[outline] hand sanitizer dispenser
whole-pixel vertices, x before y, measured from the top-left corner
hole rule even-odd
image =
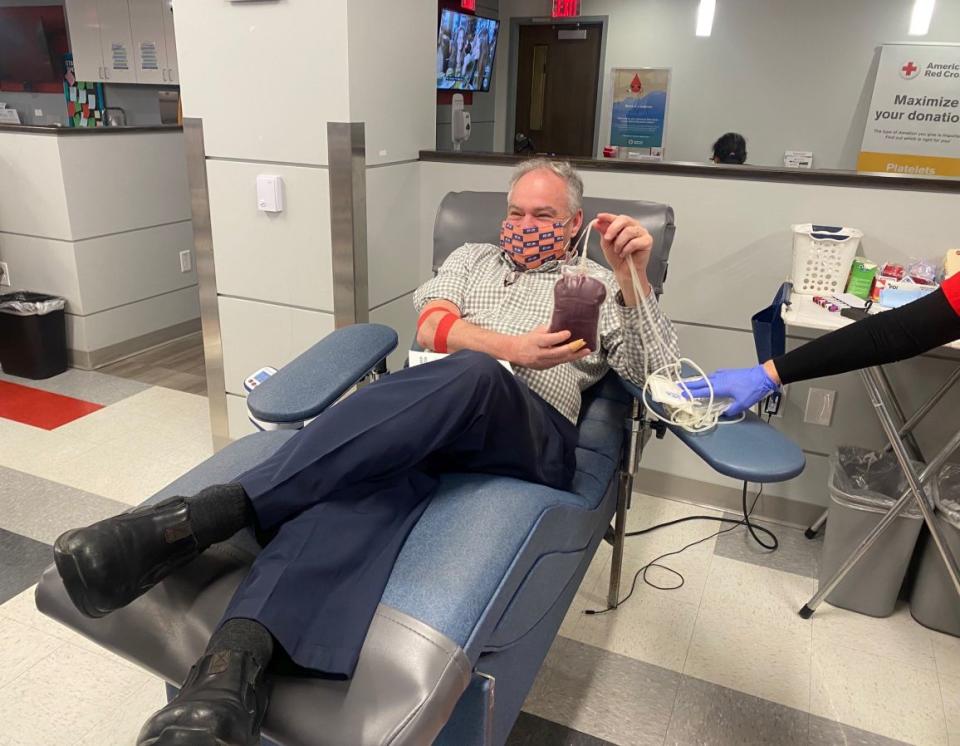
[[[257,206],[260,211],[271,213],[279,213],[284,211],[284,186],[282,177],[269,175],[259,175],[257,178]]]
[[[451,133],[454,151],[460,151],[462,143],[469,139],[471,127],[471,116],[469,112],[464,111],[464,100],[462,94],[457,93],[453,95],[452,100],[451,125]]]

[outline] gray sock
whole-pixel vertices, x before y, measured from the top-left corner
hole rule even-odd
[[[215,632],[207,646],[206,653],[225,651],[245,652],[251,654],[263,668],[267,667],[273,655],[274,642],[271,634],[264,626],[253,620],[243,618],[229,619]]]
[[[190,508],[190,522],[199,545],[204,549],[215,543],[227,540],[244,527],[253,525],[253,510],[246,493],[240,484],[236,483],[209,486],[194,496],[185,498]]]

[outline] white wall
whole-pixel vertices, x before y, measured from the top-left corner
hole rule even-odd
[[[180,251],[192,251],[193,241],[182,134],[178,131],[122,134],[100,131],[78,134],[26,134],[9,130],[0,133],[0,240],[0,258],[9,264],[12,282],[20,288],[61,295],[67,299],[68,343],[75,364],[85,367],[101,364],[116,356],[136,351],[136,345],[150,346],[199,326],[195,270],[180,272]]]
[[[333,328],[326,122],[350,120],[347,58],[347,4],[328,0],[305,3],[228,3],[212,0],[178,3],[175,21],[184,116],[203,119],[212,232],[218,286],[220,327],[232,436],[237,437],[244,422],[242,401],[244,376],[263,365],[281,366]],[[280,175],[285,181],[286,211],[276,216],[258,212],[256,205],[256,175]]]
[[[64,125],[67,120],[67,106],[64,94],[0,91],[0,103],[7,103],[7,108],[17,110],[21,123],[28,125]],[[42,112],[41,116],[34,115],[38,109]]]
[[[590,196],[661,201],[673,205],[678,228],[670,259],[663,306],[678,328],[682,351],[707,369],[752,365],[756,360],[749,316],[769,304],[780,283],[789,275],[792,252],[791,223],[803,222],[855,225],[866,232],[862,247],[869,258],[898,261],[913,256],[942,256],[956,241],[955,225],[942,219],[957,201],[954,194],[714,179],[701,177],[583,171],[586,191]],[[856,374],[790,385],[783,417],[773,422],[806,450],[809,468],[798,480],[768,487],[767,493],[810,503],[825,504],[827,457],[839,442],[878,447],[885,441]],[[509,166],[421,163],[421,232],[429,237],[438,205],[447,191],[467,189],[504,191],[510,172]],[[936,354],[892,366],[892,378],[907,407],[917,406],[952,372],[960,355]],[[718,476],[684,448],[676,438],[652,442],[644,456],[645,468],[734,488],[734,481]],[[918,430],[920,443],[932,452],[951,435],[957,424],[952,413],[960,410],[960,391],[955,391]],[[803,424],[802,413],[810,385],[838,391],[832,427]],[[429,277],[431,247],[424,241],[420,264],[421,277]]]
[[[484,152],[494,152],[502,147],[502,137],[498,140],[494,140],[494,123],[499,76],[495,73],[492,77],[490,91],[472,93],[472,104],[463,107],[471,114],[471,136],[462,148],[467,151]],[[451,106],[448,104],[438,105],[436,113],[436,150],[452,151],[451,130]],[[476,4],[476,15],[488,18],[499,18],[499,10],[500,0],[479,0]],[[503,28],[501,28],[496,51],[495,70],[501,56],[505,56],[509,53],[504,43]],[[507,80],[502,78],[504,88]]]
[[[349,100],[347,58],[347,3],[336,0],[312,0],[308,2],[230,3],[219,0],[194,0],[177,4],[175,21],[184,116],[203,118],[207,156],[300,164],[326,165],[326,121],[349,121]]]
[[[8,130],[0,132],[0,187],[0,232],[67,240],[71,238],[70,220],[63,183],[58,137],[50,135],[26,134]]]
[[[369,320],[389,325],[399,333],[399,349],[387,360],[392,370],[402,365],[404,353],[415,334],[415,317],[411,295],[420,282],[417,265],[422,239],[419,229],[419,162],[419,151],[434,147],[436,112],[435,75],[436,0],[408,0],[389,4],[378,0],[351,0],[349,7],[349,80],[351,121],[365,121],[366,155],[366,192]],[[388,72],[389,84],[375,85]]]
[[[408,0],[386,3],[381,0],[350,0],[348,19],[348,56],[345,61],[349,68],[350,121],[366,122],[367,165],[375,165],[417,159],[420,150],[432,147],[435,110],[434,78],[436,39],[436,4],[427,0]]]
[[[333,313],[333,282],[330,245],[328,172],[322,168],[212,160],[208,164],[208,183],[218,289],[222,295],[284,304]],[[277,215],[257,211],[255,203],[255,181],[259,173],[268,173],[282,177],[285,187],[285,210]]]
[[[725,131],[739,131],[747,138],[750,164],[781,165],[785,149],[813,150],[816,168],[854,168],[872,83],[871,69],[875,48],[882,43],[905,40],[913,0],[736,0],[718,1],[712,36],[698,39],[694,33],[698,0],[582,0],[581,13],[586,16],[608,16],[600,137],[601,146],[609,141],[612,67],[672,67],[665,156],[670,160],[705,161],[714,140]],[[960,2],[938,2],[928,36],[916,41],[960,42]],[[508,68],[505,54],[498,63],[497,146],[504,148],[514,122],[506,121]],[[549,16],[549,3],[539,0],[501,0],[501,16],[508,36],[510,17]]]
[[[327,122],[365,122],[370,317],[395,327],[403,340],[412,338],[415,321],[410,297],[418,282],[417,262],[420,252],[418,153],[434,146],[436,111],[433,72],[435,57],[436,7],[434,0],[408,0],[387,4],[369,0],[317,0],[313,2],[225,3],[220,0],[199,0],[178,6],[176,21],[184,115],[203,119],[230,429],[233,438],[245,432],[242,380],[251,370],[266,364],[279,367],[334,329]],[[255,181],[257,174],[278,174],[285,179],[287,209],[281,215],[266,215],[256,210]]]
[[[105,131],[91,134],[58,136],[64,187],[67,195],[71,224],[71,238],[76,240],[187,220],[191,218],[183,133],[177,131],[116,134]]]

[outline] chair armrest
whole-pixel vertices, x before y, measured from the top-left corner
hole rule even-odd
[[[247,400],[248,409],[251,415],[264,422],[283,424],[300,422],[316,417],[368,373],[396,347],[398,342],[397,333],[389,327],[377,324],[358,324],[336,330],[304,352],[251,392]]]
[[[802,472],[805,466],[804,452],[792,441],[752,412],[746,412],[743,421],[721,424],[707,433],[691,433],[679,427],[667,424],[668,428],[686,445],[713,469],[721,474],[738,480],[759,483],[781,482],[794,478]],[[636,385],[621,379],[624,387],[635,397],[642,400],[642,391]],[[659,406],[654,405],[655,412]]]
[[[752,412],[746,412],[743,421],[718,425],[714,430],[704,434],[691,433],[675,426],[667,425],[684,443],[717,472],[741,481],[759,483],[782,482],[798,476],[805,467],[805,456],[802,450],[792,441]]]

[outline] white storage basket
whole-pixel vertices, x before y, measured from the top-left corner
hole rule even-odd
[[[808,295],[830,295],[842,293],[863,234],[860,230],[854,228],[806,224],[792,225],[794,235],[793,250],[793,269],[792,274],[793,292]]]

